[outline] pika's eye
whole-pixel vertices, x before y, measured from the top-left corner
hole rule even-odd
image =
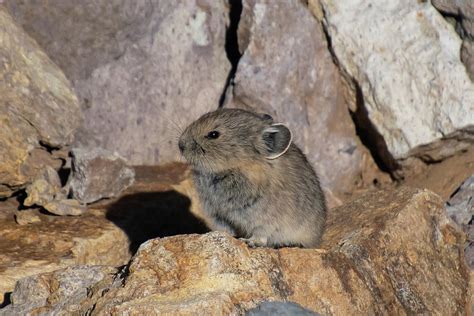
[[[209,132],[207,136],[206,137],[206,138],[213,139],[217,139],[220,135],[221,134],[217,131],[213,131]]]

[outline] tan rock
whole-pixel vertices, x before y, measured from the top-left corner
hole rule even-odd
[[[81,215],[87,211],[87,207],[76,200],[72,199],[66,199],[62,200],[58,200],[52,201],[44,205],[44,208],[51,213],[57,215],[66,215],[77,216]]]
[[[331,212],[326,235],[321,249],[284,248],[279,250],[264,248],[249,249],[244,243],[223,233],[215,232],[202,235],[184,235],[151,240],[143,244],[131,262],[126,277],[122,276],[123,285],[97,286],[90,295],[94,302],[89,300],[76,310],[82,313],[89,311],[94,315],[190,315],[198,313],[205,315],[223,314],[238,315],[265,300],[292,301],[323,315],[426,314],[452,315],[457,314],[470,315],[469,276],[463,257],[463,235],[452,227],[446,217],[441,199],[430,191],[402,188],[397,191],[384,191],[372,192]],[[56,302],[34,307],[31,311],[66,311],[71,305]],[[8,309],[22,309],[22,304],[14,305]],[[12,297],[26,297],[16,291]]]
[[[80,217],[54,217],[42,215],[42,221],[24,226],[17,225],[13,220],[13,216],[9,218],[0,218],[0,230],[1,234],[0,243],[0,297],[3,301],[3,294],[12,291],[17,280],[22,278],[40,273],[48,272],[78,264],[90,264],[118,266],[127,262],[130,258],[128,237],[121,229],[106,219],[103,212],[91,210]]]
[[[79,125],[81,120],[81,115],[78,101],[68,81],[61,71],[46,55],[41,49],[13,20],[0,4],[0,146],[0,197],[8,196],[17,189],[22,188],[30,181],[34,179],[42,169],[44,165],[54,165],[53,157],[46,149],[63,147],[72,141],[75,130]]]
[[[29,206],[37,205],[39,206],[43,206],[50,202],[54,200],[57,195],[61,195],[61,182],[58,173],[51,166],[46,166],[42,174],[29,185],[28,185],[26,189],[27,197],[22,205]]]
[[[37,209],[26,209],[28,210],[15,211],[15,222],[19,225],[25,225],[33,223],[36,223],[41,221],[41,217],[39,216],[38,211]]]

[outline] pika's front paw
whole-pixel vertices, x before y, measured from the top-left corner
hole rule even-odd
[[[261,238],[251,237],[249,238],[238,238],[241,240],[245,242],[250,248],[263,247],[267,246],[267,238]]]

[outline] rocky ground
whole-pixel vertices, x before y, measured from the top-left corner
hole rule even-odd
[[[121,1],[46,1],[0,0],[0,305],[0,315],[47,314],[197,314],[262,314],[297,310],[303,314],[471,314],[474,262],[474,7],[469,0],[429,1],[395,0],[388,5],[375,1],[294,0],[269,2],[257,0]],[[187,166],[179,161],[176,140],[184,127],[203,113],[221,107],[239,107],[268,113],[291,128],[295,140],[319,173],[330,208],[328,226],[321,249],[253,249],[223,233],[209,232]]]

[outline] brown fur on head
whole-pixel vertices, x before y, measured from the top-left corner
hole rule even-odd
[[[288,149],[292,141],[291,132],[283,124],[273,124],[273,119],[268,114],[258,114],[239,109],[221,109],[206,114],[186,128],[179,140],[179,147],[183,155],[193,168],[201,171],[214,173],[239,167],[243,164],[275,159],[284,154]]]

